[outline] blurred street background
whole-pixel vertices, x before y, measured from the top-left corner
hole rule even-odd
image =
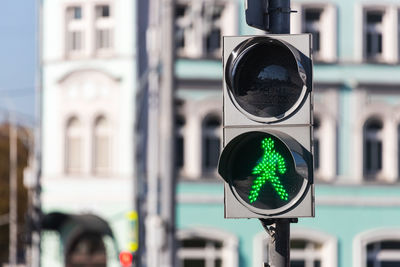
[[[244,0],[6,0],[0,20],[0,120],[0,266],[65,267],[102,266],[197,267],[259,267],[266,261],[268,237],[258,219],[224,219],[224,184],[216,169],[222,146],[222,36],[266,34],[246,25]],[[291,33],[313,33],[314,128],[313,133],[316,216],[291,225],[291,267],[400,267],[400,0],[374,2],[367,0],[295,0],[291,5]]]

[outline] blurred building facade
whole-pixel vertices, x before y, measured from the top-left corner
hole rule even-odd
[[[292,33],[311,32],[314,36],[314,146],[316,186],[316,217],[292,225],[292,266],[338,267],[398,266],[400,261],[400,184],[399,138],[400,134],[400,42],[400,4],[394,0],[388,0],[381,4],[358,0],[307,1],[292,1],[292,8],[299,12],[292,14]],[[43,159],[42,196],[45,230],[42,234],[42,266],[70,266],[96,260],[114,267],[118,251],[129,248],[131,227],[126,215],[133,207],[134,147],[135,89],[138,85],[136,47],[145,36],[145,29],[140,28],[140,11],[133,0],[97,1],[45,0],[43,4]],[[215,171],[221,146],[222,92],[221,35],[261,34],[245,24],[243,0],[176,0],[176,87],[177,110],[176,123],[177,214],[178,266],[236,267],[240,266],[257,267],[265,258],[266,234],[258,220],[227,220],[223,218],[223,183]]]
[[[124,0],[114,1],[72,1],[68,0],[50,1],[42,1],[42,81],[43,85],[42,102],[42,174],[41,181],[42,191],[43,227],[41,243],[41,266],[104,266],[119,266],[118,253],[123,250],[136,249],[132,224],[135,219],[133,189],[134,153],[134,121],[136,77],[136,13],[135,1]]]
[[[356,267],[379,266],[400,266],[400,189],[399,178],[400,96],[399,55],[400,3],[395,0],[377,4],[370,1],[291,1],[292,9],[299,11],[291,15],[291,33],[313,32],[314,86],[314,147],[316,187],[316,218],[302,219],[291,227],[292,266],[323,267],[351,266]],[[244,6],[242,1],[216,0],[187,1],[177,0],[176,13],[177,60],[176,65],[177,84],[176,93],[179,103],[177,119],[177,166],[179,170],[177,219],[180,247],[177,255],[182,266],[244,266],[259,267],[265,258],[266,234],[258,220],[223,220],[223,190],[222,181],[216,174],[217,156],[220,151],[222,108],[222,86],[221,45],[218,39],[223,35],[242,35],[259,33],[247,26],[244,19]]]

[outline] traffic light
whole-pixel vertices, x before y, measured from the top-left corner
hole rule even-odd
[[[225,218],[293,218],[314,216],[313,162],[312,155],[312,79],[311,34],[306,34],[294,35],[234,36],[223,37],[224,84],[223,89],[223,149],[217,170],[225,181]]]
[[[121,251],[119,254],[119,258],[121,266],[124,267],[131,267],[133,263],[133,255],[128,251]]]

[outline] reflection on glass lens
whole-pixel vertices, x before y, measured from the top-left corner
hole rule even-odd
[[[259,43],[247,51],[236,64],[233,75],[233,94],[237,102],[244,110],[253,115],[260,117],[279,117],[284,115],[291,107],[295,105],[299,98],[303,89],[303,82],[299,76],[297,64],[289,49],[276,43]]]

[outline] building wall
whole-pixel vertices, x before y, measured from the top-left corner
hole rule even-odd
[[[308,233],[310,240],[321,245],[319,249],[310,250],[307,257],[301,250],[293,250],[292,259],[322,257],[322,266],[366,266],[366,257],[376,261],[367,248],[367,243],[390,239],[399,243],[399,219],[396,211],[400,206],[399,190],[399,148],[398,115],[400,89],[398,27],[399,1],[388,1],[378,4],[367,1],[337,1],[292,1],[292,8],[300,12],[292,14],[292,33],[301,32],[306,21],[306,10],[322,10],[321,47],[319,54],[314,54],[314,85],[315,115],[319,120],[318,138],[320,142],[320,167],[315,171],[316,181],[316,217],[304,219],[292,225],[292,237],[297,240],[305,239]],[[220,57],[181,57],[175,63],[178,80],[177,96],[182,102],[186,122],[184,127],[185,153],[185,162],[182,170],[190,169],[194,175],[181,175],[178,186],[177,220],[179,229],[198,229],[209,228],[215,231],[227,232],[238,238],[238,266],[259,266],[260,259],[265,256],[260,248],[263,244],[261,223],[255,219],[245,220],[224,219],[223,200],[223,181],[217,175],[211,178],[198,170],[204,145],[200,148],[202,121],[198,113],[216,110],[222,111],[222,66]],[[371,155],[374,161],[381,156],[381,165],[371,171],[366,162],[367,123],[372,119],[382,123],[381,129],[371,131],[371,136],[381,143],[381,152]],[[368,31],[367,13],[370,9],[382,15],[381,25],[369,27],[382,33],[382,51],[368,52],[366,35]],[[245,25],[243,4],[238,0],[236,8],[237,17],[234,21],[237,31],[226,34],[236,35],[260,33]],[[377,255],[381,256],[388,252],[382,249]],[[178,254],[180,258],[190,257],[184,253]],[[394,236],[385,235],[391,231]],[[190,86],[191,81],[198,86]],[[398,256],[393,261],[399,262]]]
[[[45,215],[56,212],[76,216],[89,214],[104,220],[111,229],[113,236],[102,236],[106,248],[108,265],[117,266],[119,251],[130,249],[133,236],[129,213],[134,209],[133,200],[134,185],[133,174],[135,169],[134,158],[134,120],[136,80],[136,23],[136,2],[123,0],[95,1],[56,0],[58,1],[43,1],[43,56],[42,60],[43,76],[42,111],[43,115],[42,138],[42,207]],[[66,237],[58,231],[44,231],[42,237],[42,266],[64,266],[67,247],[65,243]],[[79,152],[73,150],[69,136],[80,138],[78,144]],[[68,125],[75,118],[78,124],[70,129]],[[67,153],[78,159],[71,163]],[[72,37],[74,31],[81,31],[80,37],[76,35]],[[104,34],[100,36],[101,29],[109,32]],[[51,248],[56,244],[59,249],[55,251]],[[108,7],[101,10],[102,5]],[[106,141],[99,145],[105,137]],[[101,126],[95,126],[102,121]]]

